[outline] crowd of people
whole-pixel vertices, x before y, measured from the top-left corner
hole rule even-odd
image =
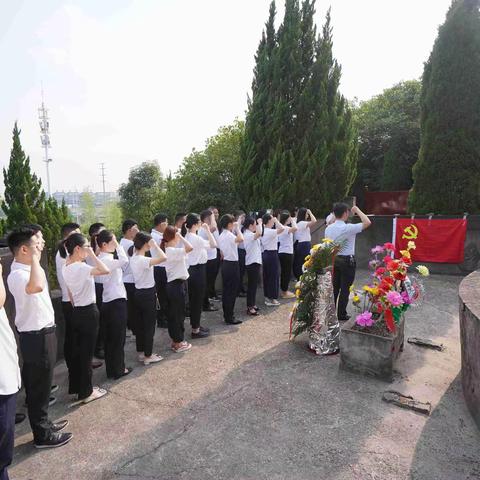
[[[75,405],[87,404],[106,395],[106,390],[92,384],[92,369],[105,365],[107,377],[116,380],[130,374],[133,369],[125,364],[124,348],[126,336],[134,335],[139,363],[145,366],[157,364],[164,358],[153,349],[156,327],[167,328],[173,353],[184,353],[193,347],[186,339],[184,324],[187,316],[190,320],[192,340],[209,336],[209,329],[201,324],[202,312],[216,311],[221,301],[224,322],[232,326],[243,322],[234,316],[237,297],[246,297],[246,315],[259,316],[260,308],[257,304],[257,288],[262,277],[265,306],[270,309],[279,305],[279,298],[290,299],[296,296],[288,290],[292,277],[299,279],[304,261],[311,249],[311,229],[318,220],[308,208],[301,208],[295,211],[266,211],[220,215],[217,208],[211,207],[199,214],[177,214],[171,226],[165,213],[155,215],[151,233],[141,232],[136,221],[130,218],[123,222],[121,241],[101,223],[90,225],[87,239],[75,222],[63,226],[56,258],[56,273],[62,293],[62,307],[65,323],[64,356],[68,372],[68,393],[75,396]],[[40,225],[25,225],[8,234],[8,245],[14,257],[7,283],[15,302],[15,322],[23,363],[20,375],[16,341],[3,308],[0,308],[0,363],[0,428],[3,433],[0,439],[0,480],[8,479],[6,467],[11,463],[16,399],[22,378],[25,390],[27,410],[36,448],[62,447],[72,439],[72,433],[63,432],[69,420],[53,423],[48,417],[48,408],[51,403],[53,372],[57,357],[54,313],[46,275],[40,261],[45,244]],[[362,228],[343,227],[347,206],[335,210],[338,235],[356,235]],[[4,304],[6,296],[5,286],[0,282],[0,307]],[[222,282],[221,299],[215,288],[220,270]],[[346,278],[339,283],[336,295],[349,286]],[[368,219],[357,207],[364,229]],[[352,277],[347,265],[343,269]]]

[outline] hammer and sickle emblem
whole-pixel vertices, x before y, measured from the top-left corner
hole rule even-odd
[[[404,229],[404,234],[402,235],[402,239],[413,240],[417,239],[418,235],[418,228],[414,225],[410,225]]]

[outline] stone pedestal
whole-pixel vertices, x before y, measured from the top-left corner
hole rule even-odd
[[[390,337],[385,337],[353,329],[356,320],[352,319],[345,323],[341,331],[340,338],[340,368],[342,369],[376,377],[382,380],[390,382],[393,381],[393,371],[394,363],[403,349],[404,337],[404,316],[401,320],[394,335]]]

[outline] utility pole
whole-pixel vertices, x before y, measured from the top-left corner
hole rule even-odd
[[[105,165],[102,161],[101,165],[100,163],[102,181],[103,191],[103,205],[105,209],[106,203],[106,198],[105,179],[106,176],[105,171]]]
[[[47,179],[47,187],[48,195],[50,198],[51,194],[50,176],[49,169],[49,163],[53,161],[49,156],[50,141],[49,134],[49,124],[48,111],[44,105],[44,101],[43,86],[42,87],[42,102],[41,106],[38,110],[39,114],[39,120],[41,135],[41,144],[44,149],[45,153],[45,157],[43,161],[46,163]]]

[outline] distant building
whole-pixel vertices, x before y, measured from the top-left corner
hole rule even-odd
[[[104,204],[104,197],[107,204],[108,203],[113,202],[118,202],[119,198],[118,192],[105,192],[105,197],[103,192],[83,192],[73,191],[65,192],[54,192],[52,196],[53,196],[59,205],[65,200],[65,203],[76,220],[79,221],[82,217],[83,212],[81,198],[83,193],[88,193],[93,197],[95,208],[101,209]]]

